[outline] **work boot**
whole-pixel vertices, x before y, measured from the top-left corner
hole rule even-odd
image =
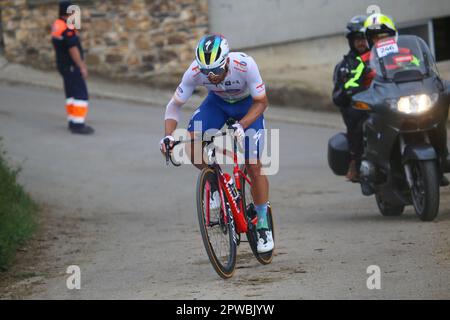
[[[69,122],[69,130],[74,134],[86,135],[90,135],[94,133],[94,129],[92,127],[88,126],[83,123],[80,124],[76,123]]]
[[[352,160],[350,163],[348,172],[347,173],[346,177],[348,181],[355,183],[359,182],[359,173],[357,168],[357,164],[356,160]]]

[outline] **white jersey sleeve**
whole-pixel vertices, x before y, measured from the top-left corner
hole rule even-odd
[[[248,59],[248,65],[247,82],[250,92],[251,96],[254,98],[262,97],[266,94],[265,85],[260,74],[259,69],[255,61],[252,57],[248,56],[247,61]]]
[[[175,100],[183,104],[187,102],[192,95],[195,89],[198,85],[198,81],[200,74],[200,70],[196,62],[194,61],[189,68],[184,74],[182,80],[180,84],[176,90],[174,96]]]

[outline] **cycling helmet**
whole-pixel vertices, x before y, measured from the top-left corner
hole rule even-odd
[[[364,25],[366,29],[366,36],[371,46],[373,46],[373,39],[378,36],[382,35],[386,35],[386,37],[396,37],[398,33],[397,34],[397,29],[392,19],[386,15],[377,13],[379,14],[373,14],[368,17]]]
[[[225,67],[230,49],[229,48],[228,42],[222,35],[205,35],[200,41],[196,49],[196,60],[200,68],[201,72],[207,75],[210,73],[218,74],[222,73]]]

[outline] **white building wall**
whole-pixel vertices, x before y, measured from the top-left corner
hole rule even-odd
[[[247,48],[333,35],[342,34],[346,23],[352,16],[365,13],[370,5],[378,5],[384,13],[392,16],[397,24],[404,25],[417,21],[425,21],[431,18],[446,16],[450,15],[450,0],[323,0],[209,0],[210,31],[225,34],[233,48]]]

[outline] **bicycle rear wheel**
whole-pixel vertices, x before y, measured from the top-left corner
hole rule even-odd
[[[223,205],[221,201],[219,207],[214,209],[210,207],[211,194],[219,195],[218,179],[216,173],[213,168],[208,167],[202,170],[197,181],[197,211],[201,234],[206,251],[213,267],[220,277],[227,279],[231,278],[234,274],[236,262],[237,240],[235,231],[234,220],[230,218],[227,209]],[[225,222],[224,211],[227,216],[227,222]],[[213,200],[219,202],[217,198]]]
[[[245,212],[244,213],[248,222],[248,232],[246,233],[249,244],[253,253],[255,257],[261,264],[266,265],[270,264],[272,262],[274,254],[274,250],[266,253],[261,254],[257,252],[257,245],[258,241],[256,227],[257,226],[250,222],[257,216],[256,212],[255,207],[251,193],[251,188],[243,177],[241,177],[242,195]],[[275,235],[274,224],[271,206],[269,202],[267,215],[269,228],[272,232],[273,239],[275,242]],[[243,168],[243,172],[247,174],[246,168]]]

